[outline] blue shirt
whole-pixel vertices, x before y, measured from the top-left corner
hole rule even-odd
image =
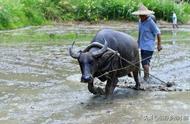
[[[145,21],[141,22],[140,20],[139,23],[139,31],[138,44],[140,49],[143,50],[154,51],[155,47],[155,39],[158,33],[159,34],[161,33],[158,27],[155,23],[151,18],[152,17],[148,17]]]

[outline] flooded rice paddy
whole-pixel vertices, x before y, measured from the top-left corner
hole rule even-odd
[[[165,81],[175,82],[175,87],[180,89],[183,91],[174,91],[170,92],[160,91],[137,91],[132,89],[122,88],[116,88],[113,100],[107,100],[100,96],[95,96],[88,91],[86,84],[80,83],[80,70],[77,61],[68,56],[68,44],[60,43],[39,43],[9,44],[1,44],[0,47],[0,124],[150,124],[154,123],[159,124],[190,124],[190,91],[185,91],[190,89],[190,46],[189,42],[181,42],[178,40],[175,45],[169,43],[163,44],[164,49],[160,53],[156,53],[153,57],[151,74]],[[88,43],[80,43],[80,48],[84,48]],[[118,83],[118,85],[126,86],[127,84]],[[123,79],[130,80],[127,76]]]

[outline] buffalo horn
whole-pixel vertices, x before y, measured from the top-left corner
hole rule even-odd
[[[94,42],[90,44],[83,50],[83,52],[87,52],[93,47],[99,47],[101,46],[99,46],[93,43],[97,43],[98,42]],[[104,46],[101,44],[102,46],[100,47]]]
[[[104,41],[104,46],[99,50],[92,52],[93,57],[97,57],[101,55],[107,50],[108,46],[108,44],[106,40],[104,38],[105,43]]]

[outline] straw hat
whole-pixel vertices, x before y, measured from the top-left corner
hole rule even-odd
[[[154,12],[150,10],[148,10],[146,6],[142,5],[141,5],[138,10],[132,13],[134,15],[149,15],[154,14]]]

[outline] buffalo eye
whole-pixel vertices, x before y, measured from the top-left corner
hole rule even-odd
[[[89,60],[88,64],[89,63],[91,66],[93,64],[93,60]]]

